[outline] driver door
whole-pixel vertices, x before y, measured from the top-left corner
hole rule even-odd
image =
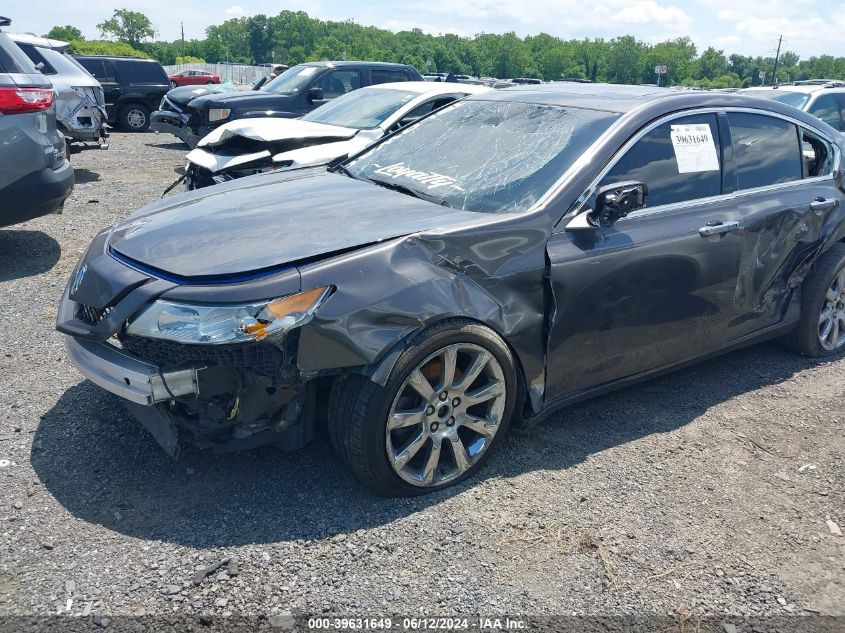
[[[610,225],[577,231],[565,229],[570,218],[563,219],[547,246],[555,314],[548,335],[546,398],[552,400],[629,376],[691,359],[723,345],[732,315],[743,244],[735,202],[719,195],[735,191],[735,179],[732,158],[723,152],[717,115],[708,113],[673,118],[651,129],[617,159],[597,188],[627,181],[643,182],[648,188],[645,207]],[[672,136],[672,126],[709,124],[718,163],[690,173],[688,164],[680,169]]]

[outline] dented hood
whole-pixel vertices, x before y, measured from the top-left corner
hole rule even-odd
[[[257,118],[236,120],[218,127],[199,141],[197,147],[204,148],[210,148],[222,146],[233,139],[240,137],[255,141],[266,141],[271,143],[291,139],[311,139],[342,140],[350,138],[358,133],[358,129],[335,126],[298,119],[272,118]]]
[[[421,231],[478,221],[484,215],[447,208],[400,193],[320,169],[305,170],[255,176],[165,199],[140,210],[115,227],[108,243],[117,256],[140,268],[180,278],[205,277],[234,277],[272,272],[287,265]]]

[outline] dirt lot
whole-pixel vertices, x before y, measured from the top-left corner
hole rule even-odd
[[[796,357],[772,345],[762,345],[563,411],[538,428],[513,433],[477,479],[450,490],[416,500],[388,500],[372,496],[349,476],[323,436],[298,454],[286,455],[267,449],[223,456],[189,449],[177,463],[166,457],[149,435],[125,414],[118,399],[79,377],[53,325],[58,297],[81,252],[100,229],[156,198],[175,179],[186,149],[169,136],[115,134],[110,150],[75,153],[77,186],[63,214],[0,230],[0,412],[0,615],[80,614],[78,621],[116,628],[122,616],[169,615],[174,622],[218,625],[238,616],[261,616],[264,624],[284,624],[289,614],[364,616],[388,615],[661,614],[694,619],[705,615],[788,616],[845,615],[845,541],[834,524],[845,527],[845,360],[818,362]],[[196,573],[225,559],[229,561],[205,576]]]

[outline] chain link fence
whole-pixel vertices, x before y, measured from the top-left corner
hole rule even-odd
[[[254,66],[241,64],[213,63],[189,63],[163,66],[168,74],[170,74],[184,70],[189,69],[201,70],[217,74],[221,77],[221,81],[225,83],[230,82],[237,85],[249,85],[261,77],[271,73],[271,65]]]

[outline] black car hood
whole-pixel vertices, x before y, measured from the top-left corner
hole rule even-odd
[[[175,103],[183,106],[195,99],[202,96],[213,94],[230,94],[237,91],[232,89],[230,84],[215,84],[203,86],[184,86],[171,89],[167,94],[167,98]]]
[[[110,248],[116,256],[146,271],[187,283],[192,278],[231,278],[263,272],[269,274],[285,266],[346,250],[421,231],[479,221],[484,215],[444,207],[378,186],[320,169],[305,170],[253,176],[159,201],[140,210],[115,227],[109,239]]]
[[[229,108],[235,110],[241,110],[255,108],[261,110],[284,111],[296,111],[297,95],[279,94],[270,92],[249,90],[199,96],[191,101],[191,107],[199,109],[222,108]]]

